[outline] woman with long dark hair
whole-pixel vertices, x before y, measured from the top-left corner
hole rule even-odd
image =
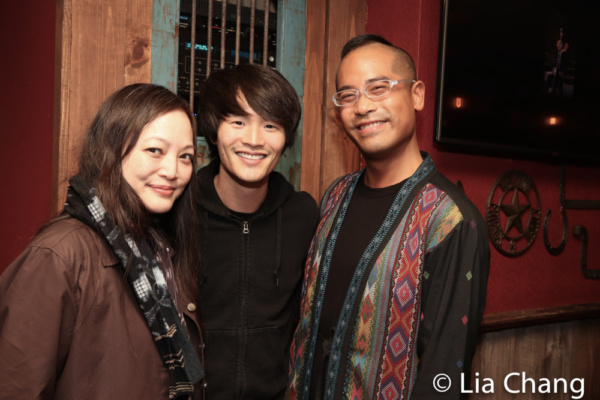
[[[196,313],[198,264],[194,204],[197,190],[193,164],[196,148],[196,123],[187,103],[166,88],[150,84],[133,84],[116,91],[101,106],[86,135],[80,158],[78,174],[71,178],[63,213],[48,223],[0,277],[0,397],[14,399],[135,399],[202,398],[202,341]]]

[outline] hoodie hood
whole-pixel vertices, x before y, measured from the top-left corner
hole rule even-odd
[[[200,190],[200,206],[205,210],[218,215],[226,217],[230,217],[230,211],[223,203],[217,193],[214,183],[214,177],[219,173],[220,163],[218,159],[215,159],[207,166],[201,169],[198,173],[198,179]],[[268,189],[267,196],[255,214],[256,218],[265,217],[277,211],[294,192],[294,188],[279,172],[273,171],[269,176]]]
[[[269,176],[267,196],[259,208],[252,216],[249,221],[265,218],[274,213],[276,213],[277,228],[276,243],[274,243],[275,259],[275,266],[273,272],[276,286],[279,287],[279,271],[281,263],[282,253],[282,206],[286,201],[294,192],[294,188],[280,173],[273,171]],[[220,164],[219,160],[213,160],[209,165],[201,169],[198,173],[198,178],[200,190],[200,204],[205,222],[208,217],[205,213],[210,212],[226,218],[232,218],[232,212],[224,205],[217,192],[214,183],[214,177],[219,172]],[[207,239],[209,233],[207,224],[204,224],[203,234]],[[206,269],[202,281],[203,282],[207,279]],[[206,239],[202,242],[207,243]]]

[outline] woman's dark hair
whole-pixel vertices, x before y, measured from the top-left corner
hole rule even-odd
[[[162,230],[175,249],[174,266],[179,286],[186,294],[195,296],[195,286],[199,265],[199,255],[197,251],[195,203],[197,196],[197,180],[193,171],[189,183],[170,211],[164,215],[156,216],[148,212],[140,199],[122,175],[122,160],[132,150],[144,128],[158,117],[168,112],[180,110],[186,114],[192,127],[193,134],[194,154],[196,150],[196,121],[187,102],[166,88],[152,84],[132,84],[116,91],[105,100],[91,124],[85,137],[80,157],[78,174],[87,182],[96,188],[100,199],[108,213],[122,232],[149,239],[152,244],[156,238],[152,235]]]
[[[296,92],[289,82],[276,69],[256,64],[241,64],[232,69],[214,71],[200,87],[197,118],[199,135],[205,137],[209,147],[210,157],[219,159],[218,150],[216,144],[219,125],[228,115],[247,115],[239,103],[239,93],[243,95],[251,109],[266,120],[272,121],[283,127],[286,137],[284,150],[293,145],[301,115],[301,105]]]

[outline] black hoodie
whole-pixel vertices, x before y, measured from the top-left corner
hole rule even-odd
[[[214,184],[214,177],[219,171],[219,161],[214,161],[198,173],[201,195],[199,212],[203,231],[200,246],[202,261],[201,305],[202,323],[205,339],[206,398],[211,400],[228,399],[258,399],[263,400],[283,398],[287,379],[289,347],[299,314],[300,294],[305,262],[311,240],[319,218],[317,204],[307,192],[295,192],[282,175],[276,172],[270,173],[267,197],[255,213],[248,215],[235,214],[225,206],[217,194]]]

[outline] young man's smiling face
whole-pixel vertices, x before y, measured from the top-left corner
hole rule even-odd
[[[276,166],[284,149],[286,138],[284,128],[275,123],[266,120],[255,112],[248,104],[243,95],[239,93],[239,105],[249,114],[244,116],[229,115],[221,123],[218,128],[217,143],[220,161],[219,179],[226,179],[235,184],[251,188],[262,187],[268,185],[269,175]]]
[[[421,81],[414,83],[409,82],[397,84],[388,95],[372,100],[367,97],[361,92],[358,101],[353,105],[340,108],[338,117],[350,139],[355,143],[366,160],[400,156],[412,140],[416,141],[415,133],[416,129],[415,110],[423,109],[424,87]],[[412,78],[407,68],[400,67],[395,54],[393,50],[382,44],[369,44],[351,51],[341,62],[337,74],[337,90],[352,89],[361,89],[368,84],[381,79],[401,80]]]

